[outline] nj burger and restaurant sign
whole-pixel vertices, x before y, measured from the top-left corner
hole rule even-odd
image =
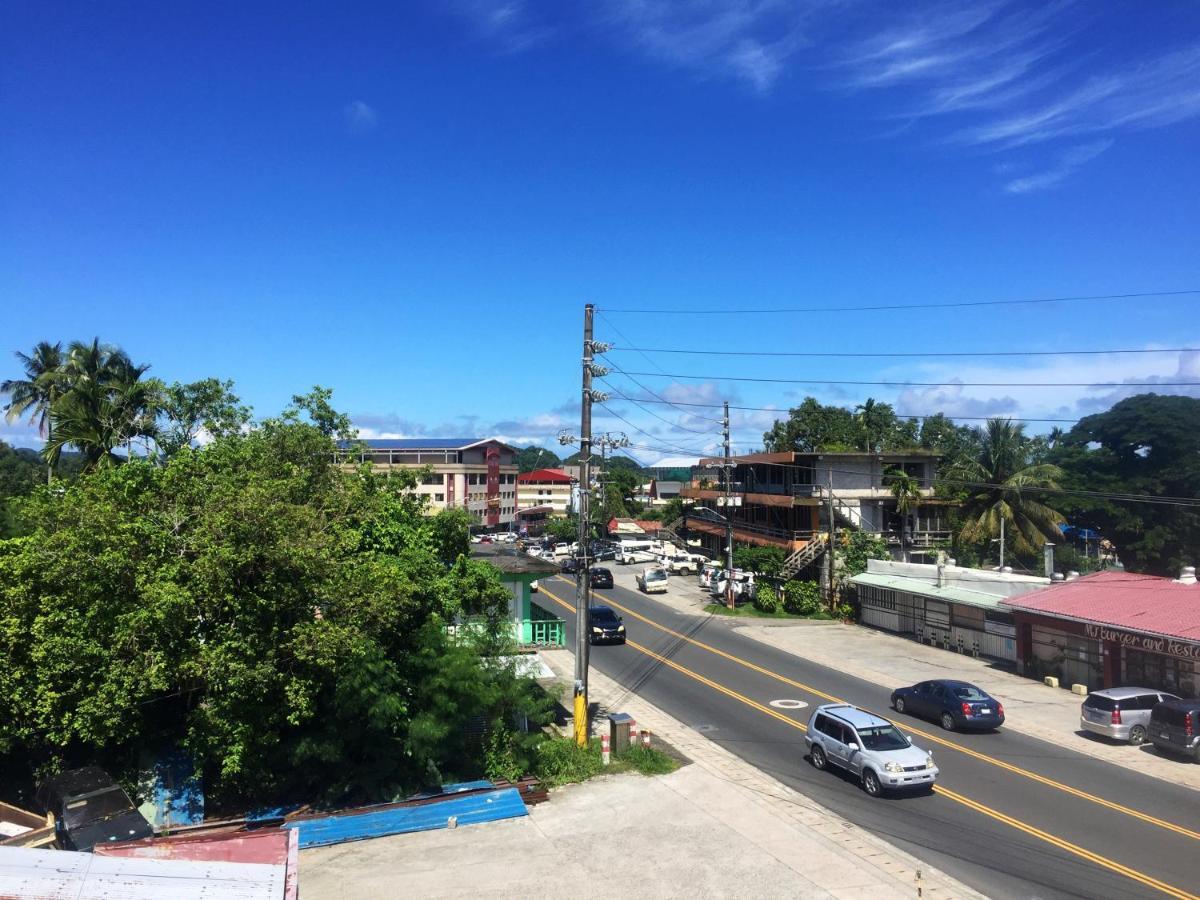
[[[1200,660],[1200,644],[1186,642],[1159,636],[1145,635],[1115,630],[1099,625],[1089,623],[1084,625],[1084,631],[1087,637],[1107,642],[1116,643],[1124,647],[1168,655],[1184,659]]]

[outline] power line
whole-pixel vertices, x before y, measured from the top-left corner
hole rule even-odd
[[[910,381],[906,382],[849,380],[796,379],[736,376],[695,375],[675,373],[626,372],[629,376],[637,375],[645,377],[665,377],[690,380],[819,385],[835,385],[905,387],[999,387],[1010,388],[1033,387],[1048,387],[1118,388],[1136,386],[1125,383],[1107,382],[1076,383],[1056,382],[926,382]],[[1150,387],[1189,387],[1200,386],[1200,382],[1164,382],[1154,382]]]
[[[660,438],[646,431],[615,411],[607,404],[607,403],[603,403],[606,413],[611,415],[624,422],[635,430],[653,440],[659,440]],[[670,446],[668,451],[687,454],[700,453],[703,451],[696,448],[686,448],[678,446]]]
[[[739,309],[730,307],[710,309],[699,309],[695,308],[675,309],[604,308],[604,312],[618,314],[707,315],[732,315],[825,312],[877,311],[892,310],[939,309],[1017,305],[1032,305],[1087,301],[1091,302],[1130,299],[1164,298],[1200,294],[1200,288],[1171,291],[1154,291],[1120,294],[1069,296],[1027,299],[999,299],[942,303],[929,303],[889,304],[850,306],[823,306]]]
[[[663,417],[658,415],[651,410],[644,407],[640,401],[622,394],[621,399],[636,405],[645,413],[672,427],[698,435],[706,435],[715,434],[715,432],[705,431],[699,431],[673,422]],[[688,412],[685,410],[681,410],[684,414],[692,416],[694,418],[705,418]],[[607,377],[601,377],[600,380],[604,381],[606,384],[610,383]],[[670,403],[670,401],[658,401],[665,403]]]
[[[756,357],[856,358],[926,358],[959,357],[1008,357],[1134,354],[1150,354],[1200,352],[1200,348],[1189,347],[1156,349],[1132,348],[1097,350],[1025,351],[906,352],[826,352],[735,350],[705,350],[681,348],[651,348],[615,346],[609,351],[638,352],[644,356],[649,353],[713,356]]]
[[[1003,418],[1019,422],[1043,422],[1073,424],[1079,419],[1049,418],[1022,418],[1007,416],[964,416],[940,413],[934,414],[916,414],[895,412],[895,415],[900,418],[928,419],[943,416],[948,419],[952,419],[976,421],[986,421],[993,418]],[[731,404],[729,409],[742,411],[788,413],[789,408],[773,407],[736,406]],[[720,404],[675,401],[670,405],[712,408],[719,408]],[[614,396],[619,399],[632,400],[627,395],[618,394]],[[641,403],[667,402],[643,399]]]

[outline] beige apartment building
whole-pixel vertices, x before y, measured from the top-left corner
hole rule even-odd
[[[462,508],[472,513],[480,524],[491,530],[508,528],[515,518],[518,505],[516,450],[496,439],[482,438],[458,439],[423,439],[381,439],[364,441],[367,448],[359,461],[370,462],[375,470],[383,472],[405,469],[429,468],[432,472],[422,479],[416,490],[427,498],[430,513],[449,508]]]
[[[540,469],[518,475],[517,480],[517,493],[518,509],[522,510],[546,506],[549,517],[565,517],[572,507],[575,479],[563,469]]]

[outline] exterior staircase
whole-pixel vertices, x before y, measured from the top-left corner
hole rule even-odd
[[[685,517],[681,516],[671,522],[663,526],[659,530],[659,539],[664,542],[669,542],[681,547],[686,548],[687,544],[679,535],[677,530],[683,523]]]
[[[779,577],[784,580],[790,579],[819,558],[826,552],[830,536],[824,532],[816,535],[803,547],[789,555],[780,570]]]

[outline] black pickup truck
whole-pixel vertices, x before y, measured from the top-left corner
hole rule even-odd
[[[42,808],[54,814],[58,843],[64,850],[89,851],[97,844],[153,837],[153,828],[135,807],[119,784],[100,767],[91,766],[64,772],[40,784],[37,799]]]

